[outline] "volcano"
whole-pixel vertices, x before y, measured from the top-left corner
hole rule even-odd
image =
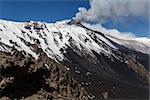
[[[51,23],[31,21],[25,22],[17,22],[2,20],[0,20],[0,88],[0,99],[24,99],[28,100],[33,99],[41,100],[45,99],[64,100],[92,100],[90,99],[101,100],[105,99],[112,100],[127,100],[131,99],[142,100],[148,100],[149,96],[149,66],[150,44],[150,40],[134,38],[125,38],[127,39],[120,38],[115,35],[106,33],[102,29],[97,30],[85,24],[75,20],[67,20],[59,21],[55,23]],[[110,33],[114,31],[109,31]]]

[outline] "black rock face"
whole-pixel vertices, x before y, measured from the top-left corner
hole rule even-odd
[[[88,57],[89,56],[84,57],[80,56],[70,48],[71,49],[67,49],[67,53],[66,55],[69,61],[67,62],[66,60],[64,63],[69,66],[70,66],[71,73],[75,79],[79,80],[83,86],[87,89],[87,91],[95,96],[95,99],[99,99],[104,97],[103,94],[104,93],[108,94],[108,98],[116,99],[120,98],[129,99],[137,99],[142,98],[140,99],[145,99],[149,97],[149,93],[148,76],[147,77],[148,71],[143,67],[137,65],[138,61],[134,62],[132,58],[127,60],[132,60],[130,61],[135,63],[132,64],[134,65],[127,64],[124,62],[122,62],[117,59],[113,58],[113,61],[108,57],[103,54],[98,54],[93,51],[97,59]],[[87,74],[88,72],[89,74],[89,75]]]

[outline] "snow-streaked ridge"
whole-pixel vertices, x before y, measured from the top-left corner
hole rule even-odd
[[[122,33],[115,29],[108,29],[104,28],[101,24],[96,24],[92,25],[87,23],[82,23],[83,25],[90,29],[104,33],[104,35],[114,42],[120,45],[122,45],[128,48],[133,49],[137,51],[139,51],[146,54],[150,54],[150,38],[144,37],[137,37],[133,35],[133,34],[129,32],[130,33]]]
[[[123,45],[131,49],[133,49],[141,52],[150,54],[150,47],[149,43],[150,43],[147,38],[128,38],[128,40],[124,39],[121,39],[108,33],[113,32],[119,32],[117,31],[111,31],[109,30],[107,31],[101,28],[101,30],[97,30],[98,31],[103,32],[105,36],[80,26],[81,25],[72,24],[68,24],[69,20],[60,21],[55,23],[37,22],[32,21],[28,22],[16,22],[10,21],[0,20],[0,51],[9,52],[11,51],[11,48],[15,48],[19,51],[24,51],[28,54],[32,55],[35,59],[39,59],[40,54],[38,53],[40,52],[36,52],[34,47],[31,46],[35,45],[39,47],[37,48],[41,48],[44,53],[49,57],[57,61],[62,61],[66,59],[68,59],[63,55],[68,52],[66,50],[68,47],[71,48],[76,52],[81,51],[79,52],[88,54],[87,53],[94,57],[93,51],[97,52],[99,54],[103,53],[107,56],[114,56],[113,52],[111,51],[115,51],[119,49],[116,46],[112,44],[110,40],[114,41],[115,42],[120,45]],[[85,27],[90,28],[94,31],[95,29],[90,26],[86,24],[83,24]],[[147,41],[149,42],[144,42]],[[29,44],[31,45],[26,45]]]
[[[25,41],[31,44],[36,45],[44,51],[47,55],[49,57],[56,60],[57,61],[61,61],[65,59],[64,53],[66,53],[66,51],[65,50],[69,47],[67,46],[72,47],[73,44],[76,48],[77,49],[81,51],[83,50],[92,55],[92,51],[94,51],[98,53],[103,53],[107,55],[112,55],[111,49],[117,49],[116,47],[109,42],[110,41],[106,39],[100,35],[96,34],[95,36],[101,41],[97,41],[100,43],[96,43],[93,39],[90,31],[86,30],[86,29],[79,26],[73,25],[68,25],[69,20],[56,22],[57,23],[33,22],[35,21],[27,22],[14,22],[10,21],[0,20],[0,43],[11,47],[15,47],[16,49],[20,51],[22,50],[29,54],[30,54],[36,59],[38,59],[39,55],[39,54],[34,51],[34,48],[31,47],[26,45]],[[104,42],[111,48],[107,49],[105,48],[101,45],[100,44],[102,40]],[[4,51],[4,47],[0,46],[0,50],[3,51]]]

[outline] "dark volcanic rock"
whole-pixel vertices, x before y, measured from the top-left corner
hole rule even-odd
[[[94,54],[96,55],[95,58],[88,57],[87,55],[85,56],[80,55],[76,52],[74,52],[71,48],[67,48],[67,52],[65,55],[69,60],[69,62],[63,62],[67,65],[70,66],[71,74],[84,85],[88,93],[92,93],[93,97],[94,95],[97,100],[102,100],[105,98],[112,99],[118,99],[119,97],[119,100],[126,99],[141,99],[148,100],[149,96],[149,81],[148,70],[141,64],[136,60],[133,58],[128,57],[128,55],[118,55],[115,53],[118,57],[123,57],[125,56],[126,60],[126,62],[122,62],[119,60],[115,58],[111,58],[111,59],[103,54],[98,54],[93,51]],[[78,70],[81,73],[77,73]],[[86,74],[89,73],[91,74]]]

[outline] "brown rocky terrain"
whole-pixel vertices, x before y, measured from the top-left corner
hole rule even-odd
[[[22,52],[15,51],[13,54],[0,52],[0,98],[4,100],[18,99],[33,100],[52,100],[50,99],[59,100],[88,100],[87,94],[84,88],[76,81],[70,76],[69,69],[62,65],[57,63],[53,60],[49,59],[43,54],[44,55],[41,55],[46,57],[42,57],[42,59],[38,59],[37,62],[35,59],[27,57],[23,57]]]

